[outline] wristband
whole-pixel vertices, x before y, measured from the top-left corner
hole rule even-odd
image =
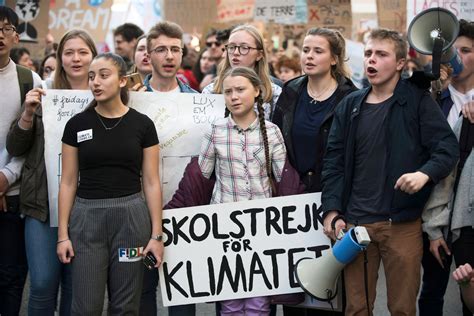
[[[68,238],[69,239],[65,239],[57,241],[57,244],[67,241],[71,240]]]

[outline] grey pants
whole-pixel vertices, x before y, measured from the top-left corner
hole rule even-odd
[[[69,232],[75,255],[72,264],[72,315],[101,315],[103,310],[104,296],[106,285],[108,286],[109,300],[109,315],[138,315],[142,285],[144,267],[141,261],[141,253],[146,246],[151,236],[151,223],[148,209],[140,193],[124,197],[111,199],[84,199],[77,196],[70,217]]]

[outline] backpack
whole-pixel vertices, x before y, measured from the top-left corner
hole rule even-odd
[[[18,81],[20,89],[21,103],[21,107],[25,101],[26,93],[29,91],[33,89],[33,77],[32,72],[31,70],[19,65],[16,65],[17,71]]]

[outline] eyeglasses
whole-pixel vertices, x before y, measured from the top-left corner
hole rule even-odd
[[[17,29],[13,26],[10,26],[6,25],[8,26],[3,26],[0,30],[5,36],[9,36],[13,34],[16,30]]]
[[[161,56],[165,56],[168,54],[168,50],[173,55],[178,55],[182,53],[182,48],[177,46],[173,46],[169,47],[165,46],[159,46],[151,50],[152,54],[153,52],[156,53],[156,54]]]
[[[239,54],[243,55],[247,55],[250,51],[252,49],[258,50],[258,48],[246,46],[247,45],[237,45],[227,44],[229,45],[225,45],[225,48],[229,54],[233,54],[238,48]]]
[[[206,46],[209,48],[211,48],[214,44],[214,46],[219,47],[222,43],[218,41],[215,41],[211,42],[206,42]]]

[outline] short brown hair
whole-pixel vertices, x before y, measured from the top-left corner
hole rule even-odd
[[[275,69],[278,73],[282,67],[285,67],[290,69],[297,73],[302,71],[300,62],[299,60],[295,58],[291,58],[285,55],[282,55],[278,60],[276,64]]]
[[[396,60],[406,59],[407,55],[408,46],[407,45],[407,41],[398,32],[391,30],[381,28],[383,29],[376,29],[371,31],[369,35],[369,39],[382,40],[389,40],[393,42],[395,47]]]
[[[166,36],[170,38],[179,39],[182,43],[183,37],[183,30],[177,23],[167,21],[163,21],[158,23],[151,28],[147,36],[147,49],[149,53],[151,49],[151,40],[155,39],[162,35]]]

